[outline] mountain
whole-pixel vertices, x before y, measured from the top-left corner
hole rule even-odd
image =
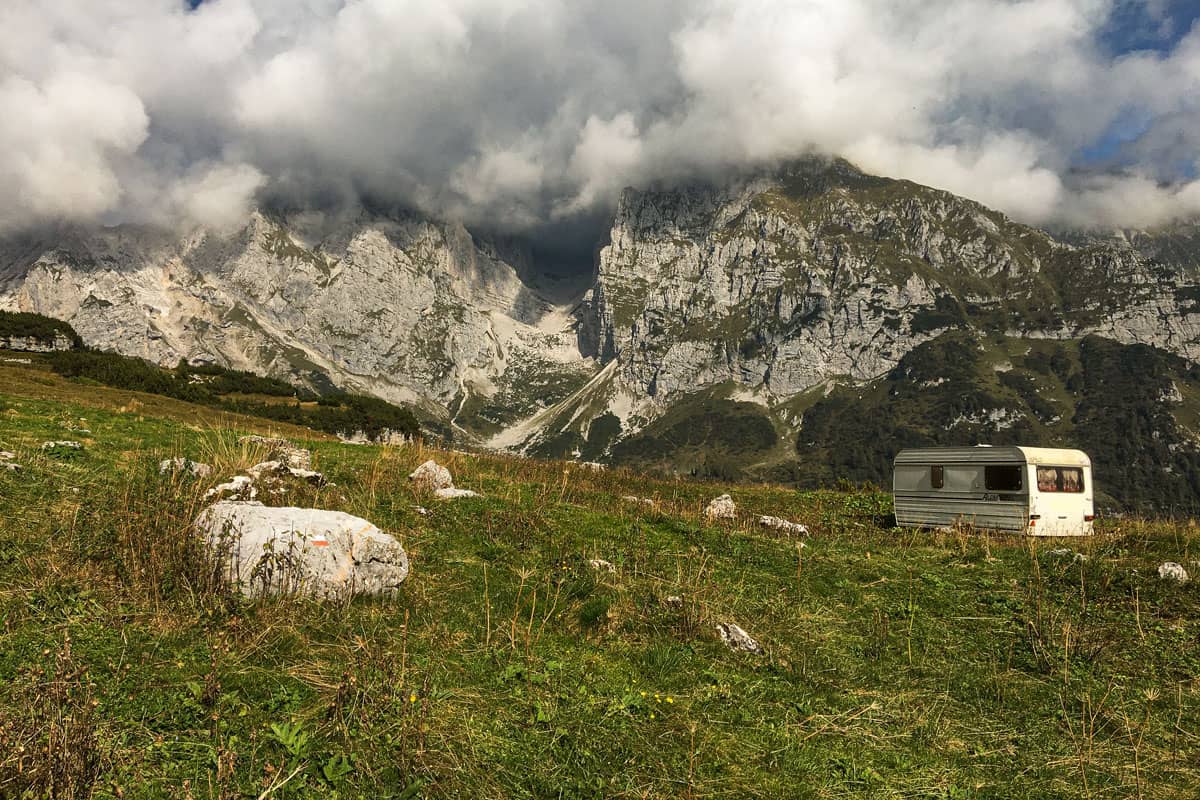
[[[506,396],[506,413],[520,413],[534,402],[527,394],[540,388],[519,376],[533,368],[569,389],[587,380],[588,367],[579,357],[570,312],[553,299],[563,289],[548,279],[540,283],[526,277],[528,256],[519,249],[476,239],[462,227],[411,217],[396,219],[365,213],[343,217],[255,212],[242,229],[229,235],[202,230],[185,236],[132,228],[50,230],[0,244],[0,308],[36,312],[69,321],[90,346],[142,357],[166,366],[184,359],[288,378],[318,391],[337,387],[411,405],[451,427],[470,398]],[[474,404],[471,412],[483,418],[489,411]]]
[[[1200,226],[1182,223],[1162,230],[1053,235],[941,190],[863,173],[842,160],[805,159],[766,175],[717,184],[625,191],[593,274],[575,282],[536,262],[522,245],[475,235],[458,225],[408,216],[257,213],[235,234],[199,231],[184,237],[127,228],[49,231],[0,243],[0,308],[38,312],[68,320],[88,343],[165,363],[184,358],[290,378],[318,389],[331,385],[414,405],[440,431],[463,441],[533,454],[627,463],[673,472],[809,483],[887,479],[886,463],[901,445],[1009,441],[1081,445],[1092,452],[1112,505],[1172,509],[1200,506],[1196,459],[1200,413]]]

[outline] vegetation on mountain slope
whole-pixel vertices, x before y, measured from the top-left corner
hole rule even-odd
[[[885,378],[862,386],[840,387],[806,411],[797,441],[797,462],[774,470],[772,477],[803,485],[828,484],[840,478],[888,485],[893,457],[901,448],[937,445],[1014,444],[1079,447],[1092,455],[1102,508],[1188,515],[1200,512],[1200,446],[1195,415],[1200,394],[1200,367],[1145,345],[1123,345],[1094,336],[1075,343],[979,336],[969,331],[949,332],[911,351]]]
[[[187,423],[128,410],[139,395],[70,383],[48,374],[46,390],[112,395],[112,408],[36,399],[0,388],[0,449],[13,451],[24,469],[0,479],[0,795],[21,797],[539,797],[988,798],[1183,797],[1200,785],[1199,589],[1157,578],[1160,561],[1178,561],[1194,572],[1200,534],[1190,525],[1108,520],[1093,539],[1067,541],[1084,559],[1050,542],[964,530],[932,533],[886,529],[887,495],[664,481],[621,470],[597,472],[569,464],[435,451],[419,446],[381,448],[312,441],[316,463],[337,485],[273,501],[349,510],[402,539],[414,567],[398,598],[327,604],[297,600],[249,601],[220,592],[190,531],[207,487],[265,455],[235,438],[241,430],[193,428],[190,420],[213,410],[163,400],[162,411]],[[404,476],[432,456],[484,497],[442,504],[414,491]],[[157,459],[179,455],[214,464],[214,475],[198,481],[157,475]],[[717,622],[739,623],[764,645],[764,656],[730,652],[716,637]],[[757,526],[758,513],[805,522],[813,533],[802,548]],[[710,498],[727,490],[740,505],[737,520],[708,524],[700,512]],[[75,454],[42,452],[41,441],[84,437]],[[654,499],[655,506],[620,501],[626,493]],[[613,563],[614,572],[592,570],[595,557]],[[271,432],[246,418],[244,431]]]
[[[411,411],[374,397],[337,392],[316,396],[281,380],[213,365],[191,365],[182,360],[174,369],[165,369],[138,358],[80,348],[21,356],[68,379],[161,396],[222,409],[235,413],[301,426],[332,434],[361,434],[369,438],[392,434],[411,437],[420,435],[420,426]],[[20,315],[22,336],[35,335],[28,331],[59,330],[52,319],[33,314]],[[64,323],[59,323],[71,336],[75,333]]]
[[[11,338],[30,338],[46,346],[52,346],[59,337],[65,338],[75,347],[82,347],[82,341],[74,329],[66,322],[34,313],[0,311],[0,340],[7,340]]]

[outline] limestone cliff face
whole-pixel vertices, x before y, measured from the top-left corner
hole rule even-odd
[[[619,204],[609,246],[602,251],[595,294],[598,335],[606,357],[617,360],[621,377],[650,396],[665,397],[728,381],[761,389],[783,399],[838,375],[862,381],[881,375],[915,347],[949,328],[966,326],[1033,337],[1076,338],[1094,332],[1122,342],[1148,343],[1195,360],[1200,359],[1200,303],[1192,299],[1200,282],[1194,265],[1166,262],[1124,238],[1076,246],[1064,243],[972,202],[915,184],[864,175],[845,163],[804,162],[772,179],[732,189],[705,188],[662,193],[627,191]]]
[[[321,388],[330,384],[440,411],[473,395],[492,396],[504,387],[509,364],[516,360],[579,368],[570,318],[522,280],[520,256],[509,256],[457,226],[416,219],[393,220],[364,214],[335,220],[316,215],[272,216],[255,213],[242,230],[226,235],[202,230],[182,237],[132,228],[60,231],[0,248],[0,308],[38,312],[71,322],[87,344],[170,365],[183,358],[295,379]]]

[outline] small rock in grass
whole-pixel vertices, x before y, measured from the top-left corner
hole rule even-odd
[[[601,571],[611,573],[616,573],[616,568],[612,563],[603,559],[590,559],[588,563],[591,568],[597,571]]]
[[[254,500],[257,496],[257,490],[252,479],[247,476],[239,475],[222,484],[216,486],[206,492],[205,499],[229,500]]]
[[[631,495],[626,495],[621,497],[621,500],[625,502],[644,505],[652,507],[656,504],[653,499],[636,497]]]
[[[608,467],[607,465],[597,462],[578,462],[581,467],[597,472],[607,471]]]
[[[206,477],[211,474],[212,468],[210,465],[193,461],[189,459],[180,457],[164,460],[159,463],[159,473],[162,474],[184,472],[188,473],[195,477]]]
[[[664,604],[668,607],[674,609],[681,609],[683,606],[683,597],[676,595],[665,597]]]
[[[391,594],[409,576],[408,556],[398,541],[366,520],[342,512],[290,507],[268,507],[255,503],[218,502],[201,513],[195,526],[226,577],[247,597],[299,594],[323,599],[365,594],[370,595]]]
[[[240,443],[252,444],[262,446],[268,449],[269,460],[281,460],[290,467],[301,470],[307,470],[311,469],[312,454],[309,450],[299,447],[284,439],[275,437],[265,437],[257,435],[246,435],[238,438]]]
[[[418,466],[409,476],[409,480],[413,482],[417,489],[423,491],[436,491],[453,488],[453,481],[449,470],[430,459]]]
[[[254,480],[266,480],[289,477],[304,481],[316,486],[325,485],[325,479],[322,473],[307,469],[295,468],[282,461],[272,460],[257,464],[247,469],[247,474]]]
[[[1176,562],[1164,562],[1158,566],[1158,575],[1160,579],[1167,580],[1171,580],[1181,584],[1187,583],[1190,579],[1189,575],[1183,566]]]
[[[1061,559],[1068,558],[1074,563],[1084,562],[1087,561],[1087,556],[1076,552],[1068,548],[1057,548],[1047,552],[1046,555],[1051,558]]]
[[[725,494],[711,500],[705,511],[705,515],[709,520],[726,519],[734,519],[736,516],[736,506],[730,495]]]
[[[421,516],[426,516],[430,513],[429,510],[421,506],[414,506],[414,510]]]
[[[0,451],[0,460],[7,461],[11,461],[15,459],[17,455],[13,452],[7,451]]]
[[[790,535],[797,535],[799,536],[808,535],[809,531],[803,524],[796,523],[777,517],[775,516],[760,516],[760,524],[765,527],[784,532]]]
[[[64,441],[48,441],[43,443],[41,447],[42,451],[48,451],[60,449],[68,450],[81,450],[83,446],[80,442],[62,440]]]
[[[745,631],[734,623],[718,623],[717,630],[721,639],[730,649],[753,653],[762,653],[763,649],[759,643]]]
[[[19,471],[23,468],[21,465],[14,462],[4,461],[0,461],[0,470],[3,470],[13,472]]]
[[[472,490],[462,489],[451,487],[437,489],[434,493],[437,498],[445,500],[451,499],[479,497],[480,495]]]

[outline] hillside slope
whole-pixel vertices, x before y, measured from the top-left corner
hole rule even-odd
[[[1093,539],[1066,543],[1087,557],[1078,561],[1059,544],[959,531],[942,534],[888,531],[886,496],[663,481],[630,472],[409,447],[381,449],[310,440],[316,463],[338,485],[290,496],[288,502],[355,512],[402,539],[414,567],[398,598],[324,605],[306,601],[247,601],[215,592],[189,529],[208,486],[262,455],[226,429],[196,429],[183,404],[147,411],[33,399],[0,388],[0,449],[12,451],[25,469],[0,478],[0,795],[98,797],[711,797],[874,797],[1014,798],[1122,796],[1181,798],[1199,785],[1198,586],[1160,580],[1155,570],[1164,559],[1194,565],[1198,534],[1191,527],[1108,520]],[[404,476],[429,456],[449,466],[458,484],[482,491],[482,498],[442,503],[413,490]],[[168,454],[199,458],[217,467],[212,477],[196,482],[160,477],[154,464]],[[763,655],[732,652],[718,640],[716,624],[739,623],[764,646]],[[806,523],[812,533],[803,546],[758,526],[758,513]],[[711,497],[726,490],[739,503],[738,519],[713,525],[699,513]],[[41,451],[43,440],[83,437],[82,451]],[[655,505],[621,501],[626,493],[651,498]]]

